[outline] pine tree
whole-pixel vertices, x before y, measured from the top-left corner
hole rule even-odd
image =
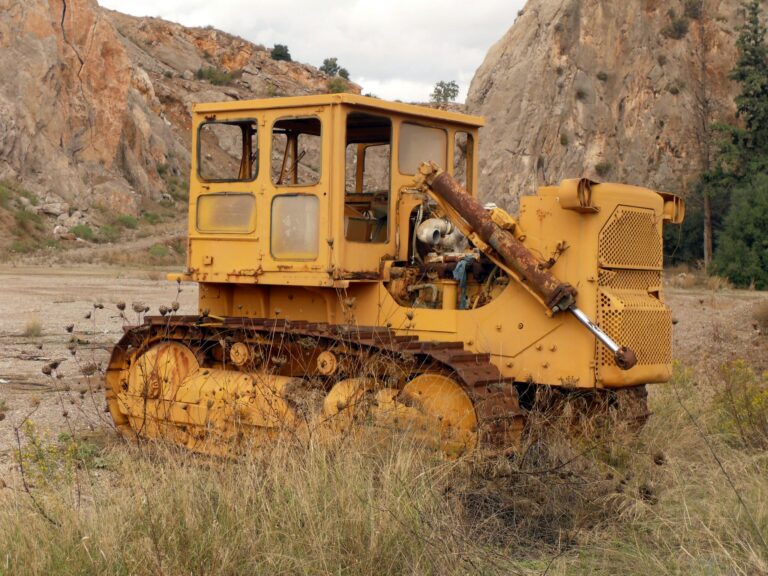
[[[768,45],[766,41],[766,28],[761,21],[761,0],[751,0],[745,5],[747,17],[737,41],[739,59],[731,75],[741,86],[741,92],[735,99],[738,116],[743,122],[743,127],[729,127],[725,129],[730,136],[719,151],[715,169],[703,176],[703,181],[713,188],[725,189],[730,192],[730,206],[715,254],[712,271],[727,277],[738,286],[754,286],[761,289],[768,288]]]
[[[766,45],[766,27],[761,21],[761,0],[751,0],[745,5],[746,13],[746,22],[740,29],[737,45],[739,52],[739,59],[730,77],[741,85],[741,93],[736,97],[737,115],[744,121],[744,128],[742,146],[746,154],[750,155],[757,151],[762,152],[768,151],[768,45]]]

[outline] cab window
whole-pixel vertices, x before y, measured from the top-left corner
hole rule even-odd
[[[388,241],[390,214],[391,140],[392,128],[389,118],[363,113],[352,113],[347,116],[346,129],[345,179],[344,219],[345,237],[349,242],[383,243]]]
[[[432,161],[445,170],[447,153],[447,133],[444,129],[430,127],[411,123],[403,123],[400,128],[398,164],[400,173],[407,175],[413,175],[417,173],[419,167],[423,162]]]
[[[274,124],[272,133],[271,170],[273,184],[277,186],[310,186],[319,183],[321,175],[321,120],[316,117],[281,118]]]
[[[219,121],[205,122],[200,126],[198,136],[198,174],[201,180],[208,182],[222,182],[251,181],[256,178],[258,171],[257,126],[254,120],[245,120],[241,121]]]

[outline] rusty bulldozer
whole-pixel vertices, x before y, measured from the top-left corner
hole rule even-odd
[[[168,279],[199,284],[199,314],[147,316],[142,325],[130,328],[114,349],[107,373],[107,402],[116,426],[127,435],[165,439],[203,453],[232,454],[242,447],[268,443],[285,433],[300,434],[323,428],[341,434],[359,422],[387,432],[404,429],[452,456],[478,449],[513,450],[524,430],[526,414],[540,391],[608,398],[617,406],[632,406],[634,415],[645,413],[645,385],[669,380],[671,369],[671,315],[662,298],[662,226],[682,221],[685,206],[677,197],[638,187],[570,179],[521,199],[518,218],[477,200],[477,144],[482,118],[345,94],[198,105],[194,108],[187,267]]]

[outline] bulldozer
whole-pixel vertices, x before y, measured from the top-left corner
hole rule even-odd
[[[129,437],[167,440],[194,451],[220,455],[322,430],[341,435],[357,426],[372,427],[386,435],[405,429],[430,446],[456,456],[479,450],[514,450],[526,427],[526,416],[542,391],[600,399],[643,418],[647,385],[670,380],[672,316],[663,299],[663,225],[683,221],[685,206],[679,197],[639,187],[573,178],[520,198],[517,216],[478,199],[480,117],[350,94],[330,94],[195,105],[193,112],[186,269],[168,276],[169,281],[198,283],[199,314],[181,316],[173,305],[127,329],[113,350],[106,375],[106,401],[117,429]]]

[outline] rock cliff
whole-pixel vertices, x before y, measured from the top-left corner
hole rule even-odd
[[[117,214],[138,215],[141,210],[171,195],[183,195],[189,166],[189,134],[191,105],[201,102],[326,92],[329,78],[314,67],[294,62],[273,61],[265,48],[211,28],[191,29],[155,18],[135,18],[100,8],[94,0],[0,0],[0,184],[0,208],[26,211],[43,218],[48,229],[57,223],[65,229],[80,223],[100,223]],[[350,90],[360,92],[358,87],[350,83]]]
[[[533,193],[536,187],[568,177],[587,176],[599,181],[618,181],[686,194],[700,170],[706,166],[713,145],[712,122],[734,119],[733,97],[738,89],[727,77],[736,60],[735,38],[741,17],[739,0],[634,0],[628,3],[603,0],[530,0],[506,35],[492,47],[472,81],[467,102],[468,112],[486,116],[488,126],[481,132],[480,165],[481,190],[486,198],[515,209],[520,195]]]

